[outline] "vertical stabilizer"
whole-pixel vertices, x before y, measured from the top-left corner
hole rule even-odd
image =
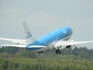
[[[27,45],[28,44],[35,41],[35,39],[32,35],[29,28],[28,27],[26,23],[26,21],[23,22],[24,29],[26,41]]]

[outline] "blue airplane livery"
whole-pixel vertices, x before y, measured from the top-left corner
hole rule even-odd
[[[0,40],[3,40],[10,41],[16,44],[2,44],[2,46],[6,46],[17,47],[26,48],[26,50],[31,50],[33,52],[43,53],[43,51],[50,49],[55,48],[55,52],[56,54],[60,54],[63,47],[69,48],[73,47],[78,44],[81,44],[93,42],[93,40],[89,41],[79,41],[69,40],[71,37],[73,33],[73,30],[69,27],[65,27],[59,28],[41,37],[37,39],[34,37],[30,31],[30,30],[27,25],[25,21],[23,23],[24,31],[26,38],[26,40],[16,39],[4,38],[0,38]]]
[[[26,38],[30,38],[31,37],[31,33],[29,32],[28,31]]]

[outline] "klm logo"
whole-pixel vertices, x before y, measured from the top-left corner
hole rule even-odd
[[[63,30],[63,33],[66,34],[68,32],[65,30]]]
[[[32,36],[30,32],[28,32],[26,38],[27,39],[31,37]]]

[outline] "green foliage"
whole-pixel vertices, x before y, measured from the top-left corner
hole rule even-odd
[[[40,59],[42,58],[26,58],[20,57],[22,58],[17,58],[13,57],[15,58],[11,58],[5,59],[7,58],[1,58],[2,63],[0,65],[0,69],[5,70],[93,70],[93,61],[85,60],[60,60],[56,58],[52,59],[51,57],[50,59],[44,58]]]
[[[45,52],[41,54],[35,53],[33,53],[33,52],[18,48],[9,48],[11,47],[7,48],[9,47],[6,48],[2,47],[4,48],[0,48],[0,70],[93,70],[93,51],[91,48],[90,50],[85,48],[84,46],[84,48],[80,47],[80,48],[75,47],[74,49],[70,49],[72,48],[68,49],[66,48],[62,50],[62,54],[58,55],[59,54],[55,54],[55,49],[45,51]]]

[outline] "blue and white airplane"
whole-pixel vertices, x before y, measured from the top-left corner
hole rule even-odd
[[[76,45],[77,44],[81,44],[86,43],[93,42],[93,40],[91,41],[79,41],[69,40],[73,33],[72,29],[69,27],[63,27],[53,31],[37,39],[34,38],[29,29],[26,23],[27,22],[23,22],[24,30],[26,36],[26,40],[16,39],[4,38],[0,38],[0,40],[4,40],[9,41],[16,43],[15,45],[9,44],[5,44],[1,45],[4,46],[19,47],[26,48],[26,50],[31,50],[35,52],[42,53],[44,53],[42,52],[48,49],[55,48],[56,49],[55,52],[56,54],[60,54],[61,52],[61,50],[63,47],[70,48]]]

